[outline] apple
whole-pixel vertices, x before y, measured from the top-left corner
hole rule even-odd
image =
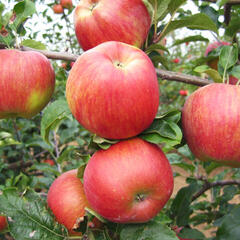
[[[229,84],[236,85],[238,83],[239,79],[231,75],[229,77]]]
[[[43,162],[48,164],[52,166],[56,165],[55,164],[55,162],[51,159],[47,159],[43,161]]]
[[[0,77],[0,119],[5,118],[18,117],[31,118],[42,110],[50,100],[54,91],[55,81],[55,73],[49,60],[45,56],[40,53],[32,51],[24,52],[12,49],[5,49],[0,51],[1,72]]]
[[[7,225],[7,218],[4,216],[0,216],[0,232],[4,231],[7,227],[8,223]]]
[[[76,37],[83,50],[87,50],[107,41],[118,41],[139,47],[141,47],[146,39],[151,25],[151,17],[145,5],[142,0],[81,0],[75,10],[74,15],[74,21]]]
[[[62,174],[56,179],[55,179],[50,188],[48,192],[47,198],[47,202],[49,207],[52,211],[55,216],[57,221],[62,224],[67,228],[70,233],[77,233],[73,231],[78,228],[80,223],[83,219],[85,214],[85,209],[88,205],[83,189],[83,185],[81,181],[77,176],[77,170],[75,169],[66,172]]]
[[[210,52],[219,47],[225,45],[231,45],[231,43],[222,41],[223,42],[217,41],[212,43],[211,43],[207,46],[204,56],[207,57],[210,53]],[[218,69],[218,62],[219,58],[217,57],[213,59],[207,62],[207,63],[209,66],[217,71]]]
[[[55,6],[54,4],[52,8],[54,12],[54,13],[59,14],[63,13],[64,11],[64,10],[61,4],[55,4]]]
[[[180,59],[178,58],[176,58],[172,60],[174,63],[178,64],[180,61]]]
[[[67,63],[65,62],[64,61],[61,65],[62,68],[67,69]]]
[[[181,89],[179,92],[180,95],[183,96],[187,96],[188,95],[188,91],[186,90]]]
[[[110,221],[118,223],[142,223],[148,221],[159,213],[171,196],[173,189],[173,176],[170,164],[161,149],[156,145],[145,141],[139,138],[131,138],[133,139],[123,140],[113,145],[108,150],[99,150],[92,156],[87,165],[84,174],[84,190],[87,198],[92,209],[102,216]]]
[[[199,89],[189,96],[185,103],[182,113],[182,124],[184,136],[190,149],[199,160],[206,161],[213,161],[234,167],[240,167],[240,90],[239,86],[217,83],[213,83]]]
[[[72,68],[75,62],[71,62],[70,65],[71,69]]]
[[[73,114],[80,124],[91,132],[105,138],[114,139],[122,139],[132,137],[140,133],[151,124],[157,112],[159,103],[159,90],[156,72],[150,58],[141,50],[128,44],[112,41],[106,42],[84,53],[78,58],[70,72],[66,86],[66,97],[70,108]]]
[[[61,0],[60,3],[63,8],[71,9],[73,6],[72,0]]]

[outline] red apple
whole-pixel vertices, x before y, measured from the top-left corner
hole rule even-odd
[[[88,204],[84,193],[83,186],[81,180],[77,176],[77,170],[71,170],[64,173],[57,178],[52,184],[49,190],[47,198],[48,205],[52,211],[55,216],[57,221],[62,224],[67,228],[70,233],[74,233],[74,229],[78,228],[80,223],[83,219],[85,214],[85,208]]]
[[[65,62],[64,61],[61,65],[62,68],[67,69],[67,63]]]
[[[72,0],[61,0],[60,3],[63,8],[71,9],[73,6]]]
[[[119,223],[138,223],[147,222],[159,212],[170,198],[173,188],[173,174],[169,163],[166,157],[160,148],[156,145],[145,141],[139,138],[120,141],[106,150],[99,150],[92,156],[87,165],[84,174],[84,189],[91,208],[108,220]]]
[[[240,167],[240,90],[239,86],[218,83],[214,83],[199,89],[192,94],[185,103],[182,113],[182,122],[183,132],[188,145],[191,150],[197,158],[203,161],[214,161],[234,167]]]
[[[55,162],[51,159],[47,159],[43,161],[43,162],[48,164],[52,166],[56,165],[55,164]]]
[[[7,225],[7,220],[5,216],[0,216],[0,232],[4,231],[6,229],[8,224]]]
[[[72,68],[75,62],[71,62],[70,65],[71,69]]]
[[[229,77],[229,84],[236,85],[240,79],[237,78],[231,75]]]
[[[10,49],[0,50],[1,73],[0,76],[0,118],[21,117],[30,118],[40,112],[47,104],[50,100],[54,91],[55,81],[55,74],[50,62],[45,56],[40,53],[32,51],[24,52],[17,50]]]
[[[120,139],[132,137],[138,134],[148,127],[152,122],[157,112],[159,103],[159,94],[158,83],[155,69],[151,61],[143,51],[135,47],[119,42],[112,41],[104,43],[84,53],[78,58],[70,72],[66,86],[66,95],[69,106],[73,114],[80,124],[93,133],[105,138],[114,139]]]
[[[178,64],[180,61],[180,59],[178,58],[176,58],[172,60],[174,63]]]
[[[82,0],[75,9],[74,18],[75,31],[77,39],[84,50],[87,50],[107,41],[119,41],[139,47],[141,47],[146,39],[151,25],[151,18],[147,9],[142,0]]]
[[[181,89],[179,92],[180,95],[183,96],[187,96],[188,95],[188,91],[186,90]]]
[[[212,43],[211,43],[207,46],[204,56],[206,56],[207,57],[210,52],[219,47],[225,45],[231,45],[231,43],[227,42],[223,42],[217,41]],[[217,57],[209,61],[208,62],[207,64],[212,68],[216,70],[217,72],[218,68],[218,62],[219,58]]]
[[[61,4],[55,4],[55,6],[54,4],[52,8],[54,12],[54,13],[59,14],[63,13],[64,11],[64,10]]]

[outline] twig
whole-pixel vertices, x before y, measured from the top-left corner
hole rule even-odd
[[[53,132],[54,140],[54,144],[56,156],[56,159],[58,159],[60,155],[60,152],[58,146],[58,141],[56,131]],[[58,169],[59,172],[62,173],[61,165],[56,162]]]
[[[201,180],[205,181],[204,182],[203,186],[202,187],[198,192],[193,195],[192,200],[193,201],[195,200],[208,190],[214,187],[218,186],[235,185],[239,185],[240,187],[240,180],[227,180],[212,182],[210,182],[203,178],[202,179],[198,178]]]
[[[7,167],[8,169],[12,169],[12,170],[20,168],[23,169],[21,168],[26,168],[31,166],[32,164],[33,166],[33,161],[26,161],[26,162],[22,160],[20,161],[8,164]]]
[[[195,76],[179,73],[173,72],[160,69],[156,69],[157,74],[160,78],[168,80],[175,81],[183,82],[189,84],[200,86],[204,86],[211,83],[211,81]],[[60,52],[54,52],[43,50],[32,49],[32,48],[22,46],[21,49],[23,51],[37,51],[41,53],[50,59],[54,59],[72,61],[76,61],[76,59],[80,56],[78,55]],[[6,48],[6,45],[0,45],[0,48]]]
[[[227,25],[229,25],[229,23],[231,19],[231,10],[232,6],[229,4],[225,4],[224,7],[224,23]]]

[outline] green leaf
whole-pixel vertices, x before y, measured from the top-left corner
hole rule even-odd
[[[153,44],[151,45],[144,51],[148,54],[153,51],[158,50],[166,51],[167,52],[170,54],[167,48],[162,45],[158,44]]]
[[[233,38],[240,30],[240,23],[239,25],[240,20],[240,16],[233,16],[235,15],[231,16],[231,20],[229,24],[226,28],[225,33],[225,35],[229,36]]]
[[[224,69],[228,69],[235,65],[237,63],[238,59],[238,49],[236,44],[232,45],[234,46],[223,46],[221,49],[220,55],[219,58],[219,63]]]
[[[234,66],[232,69],[231,74],[232,75],[237,78],[240,79],[240,65],[236,65],[238,66]]]
[[[153,221],[143,224],[132,224],[124,225],[123,228],[120,233],[120,240],[178,240],[177,236],[176,236],[175,232],[174,232],[166,226],[158,222],[154,222]]]
[[[65,230],[63,226],[55,222],[53,217],[46,208],[46,204],[36,193],[31,190],[27,190],[20,196],[17,191],[13,188],[9,188],[2,191],[0,197],[0,213],[10,217],[9,222],[8,220],[10,232],[14,239],[21,240],[36,240],[43,239],[60,240],[67,239],[67,230]]]
[[[44,110],[41,122],[41,135],[45,141],[49,144],[50,144],[49,139],[50,130],[56,129],[59,125],[62,120],[70,116],[71,114],[71,112],[66,101],[61,99],[62,100],[58,100],[48,105]]]
[[[16,14],[16,18],[13,23],[14,28],[15,32],[21,24],[26,21],[27,18],[36,12],[35,5],[32,1],[28,0],[25,0],[20,2],[15,5],[13,10]]]
[[[217,232],[216,236],[216,240],[224,240],[228,239],[235,240],[239,240],[240,232],[240,206],[236,206],[238,207],[233,208],[231,212],[223,217],[222,223]]]
[[[140,137],[145,140],[156,144],[164,143],[170,146],[173,146],[181,143],[182,137],[182,132],[179,126],[178,125],[179,119],[180,121],[181,112],[178,110],[173,110],[171,111],[166,113],[161,116],[157,116],[154,120],[150,127],[142,132],[139,136]]]
[[[172,21],[168,26],[162,36],[162,38],[169,33],[177,29],[181,28],[186,27],[190,29],[207,30],[214,31],[212,32],[218,33],[218,30],[215,24],[207,15],[202,13],[198,13],[198,14],[188,16],[183,18],[184,19]]]
[[[96,135],[93,135],[93,136],[89,145],[90,148],[101,149],[107,150],[105,149],[107,149],[112,145],[118,142],[118,140],[111,140],[100,137]]]
[[[15,140],[14,139],[13,135],[10,133],[2,129],[0,129],[0,147],[6,147],[4,146],[14,145],[21,144],[21,143]]]
[[[185,0],[171,0],[171,3],[170,1],[168,9],[171,15],[182,5],[188,1]]]
[[[192,211],[191,207],[190,209],[191,200],[193,195],[199,188],[200,187],[196,184],[192,184],[188,186],[180,189],[177,194],[174,200],[173,201],[171,208],[172,215],[175,217],[176,217],[176,222],[178,226],[184,226],[188,224],[189,220],[189,216],[191,215]]]
[[[198,229],[183,228],[183,230],[177,235],[180,237],[183,239],[184,237],[184,239],[188,239],[192,238],[190,239],[200,240],[205,239],[205,238],[204,234],[197,230]]]
[[[223,80],[220,74],[214,69],[213,69],[206,65],[202,65],[197,67],[193,70],[196,72],[201,73],[205,73],[209,75],[214,81],[214,82],[221,83],[223,82]]]
[[[169,5],[171,1],[172,0],[158,0],[157,3],[158,1],[156,16],[156,20],[162,19],[163,16],[165,16],[165,14],[167,11],[169,7]]]
[[[46,46],[42,43],[41,42],[30,39],[25,39],[27,40],[23,40],[21,43],[22,46],[30,47],[30,48],[42,50],[46,50]]]
[[[177,40],[176,40],[172,46],[175,46],[183,43],[190,42],[203,41],[207,42],[209,41],[208,39],[203,37],[200,35],[196,35],[194,36],[190,36],[183,39]]]
[[[217,3],[218,6],[220,7],[227,3],[229,0],[218,0]]]

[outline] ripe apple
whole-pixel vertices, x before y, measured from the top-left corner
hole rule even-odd
[[[169,199],[173,189],[173,174],[169,163],[166,157],[160,148],[156,145],[145,141],[139,138],[124,140],[117,143],[106,150],[99,150],[92,156],[87,165],[84,174],[84,190],[87,198],[92,209],[105,218],[113,222],[122,223],[140,223],[149,221],[152,218],[161,210]]]
[[[174,63],[178,64],[180,61],[180,59],[178,58],[176,58],[172,60]]]
[[[205,55],[206,58],[210,52],[219,47],[225,45],[231,45],[231,43],[227,42],[222,41],[224,42],[215,41],[217,42],[210,43],[207,47],[204,55]],[[212,68],[216,70],[217,72],[218,68],[218,63],[219,57],[217,57],[209,61],[208,62],[207,64]]]
[[[47,104],[50,100],[54,91],[55,81],[55,74],[50,62],[45,56],[40,53],[32,51],[24,52],[18,50],[8,49],[0,50],[1,73],[0,76],[0,119],[2,118],[19,117],[30,118],[40,112]]]
[[[114,139],[120,139],[132,137],[138,134],[148,127],[152,122],[157,112],[159,103],[159,90],[156,72],[154,67],[151,61],[143,51],[135,47],[119,42],[112,41],[106,42],[84,53],[78,58],[70,72],[66,86],[66,97],[70,108],[73,114],[80,124],[93,133],[105,138]]]
[[[151,18],[147,9],[142,0],[81,0],[79,3],[74,12],[74,23],[76,36],[83,50],[87,50],[107,41],[118,41],[139,47],[141,47],[146,39],[151,25]]]
[[[55,164],[55,162],[51,159],[47,159],[43,161],[43,162],[48,164],[52,166],[56,165]]]
[[[70,65],[71,69],[72,68],[75,62],[71,62]]]
[[[187,96],[188,95],[188,91],[186,90],[181,89],[179,92],[180,95],[183,96]]]
[[[0,216],[0,232],[4,231],[6,229],[8,224],[7,225],[7,220],[5,216]]]
[[[71,9],[73,6],[72,0],[61,0],[60,3],[63,8]]]
[[[70,233],[74,233],[74,229],[78,228],[80,223],[83,219],[85,214],[85,208],[88,204],[84,193],[83,186],[81,180],[77,176],[77,170],[76,169],[65,172],[56,179],[54,181],[49,189],[47,199],[48,205],[52,211],[55,216],[57,221],[62,224],[67,228]]]
[[[236,85],[238,83],[239,79],[231,75],[229,77],[229,84]]]
[[[191,150],[197,158],[203,161],[213,161],[234,167],[240,167],[240,90],[239,86],[218,83],[214,83],[203,87],[194,92],[186,101],[182,113],[182,122],[183,132],[188,145]]]
[[[55,6],[54,4],[52,8],[54,12],[54,13],[59,14],[63,13],[64,11],[64,10],[61,4],[55,4]]]

